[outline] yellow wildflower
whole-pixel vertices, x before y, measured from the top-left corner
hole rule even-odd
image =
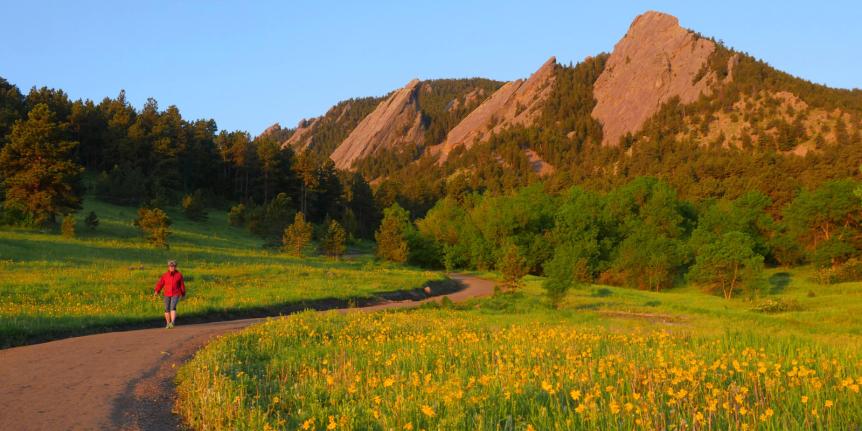
[[[434,410],[429,406],[425,405],[421,406],[421,411],[425,416],[430,417],[434,417],[436,414]]]

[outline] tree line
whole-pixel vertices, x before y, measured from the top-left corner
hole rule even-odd
[[[652,177],[640,177],[604,193],[575,186],[558,195],[547,190],[546,184],[538,183],[501,195],[472,193],[442,198],[421,218],[411,222],[407,212],[396,203],[386,210],[377,238],[380,258],[438,268],[497,270],[513,284],[525,273],[547,276],[545,286],[551,296],[558,298],[569,288],[596,282],[656,291],[660,291],[691,280],[728,298],[740,294],[757,295],[767,286],[762,276],[764,265],[787,266],[809,263],[816,267],[823,283],[858,277],[860,262],[856,259],[862,246],[862,200],[858,183],[850,179],[835,180],[801,192],[775,214],[768,211],[774,206],[768,195],[752,190],[732,199],[711,199],[695,202],[682,199],[670,184]]]
[[[153,209],[179,205],[191,220],[204,220],[207,207],[230,212],[232,221],[268,239],[280,241],[284,229],[297,212],[302,212],[311,223],[324,224],[336,219],[354,237],[371,239],[381,215],[370,186],[361,175],[337,171],[329,158],[310,152],[296,154],[289,148],[282,148],[276,136],[262,135],[254,139],[245,131],[219,131],[214,119],[186,121],[174,105],[162,110],[154,99],[148,99],[140,110],[131,106],[122,90],[116,98],[106,98],[98,103],[88,100],[71,100],[63,90],[33,87],[26,95],[0,77],[0,223],[47,227],[59,225],[61,217],[70,216],[80,209],[84,194],[112,203]]]

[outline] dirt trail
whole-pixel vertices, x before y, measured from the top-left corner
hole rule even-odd
[[[0,350],[0,430],[162,430],[179,428],[179,418],[171,412],[174,394],[173,381],[177,368],[213,337],[243,328],[262,319],[239,320],[179,326],[171,330],[151,329],[108,333],[72,338],[40,344]],[[456,302],[493,293],[494,282],[463,275],[451,275],[452,279],[463,285],[461,290],[445,296]],[[429,301],[440,301],[444,295],[417,301],[387,302],[363,308],[347,310],[372,311],[384,309],[414,307]]]

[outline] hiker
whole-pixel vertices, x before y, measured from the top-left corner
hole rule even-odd
[[[162,274],[155,286],[154,297],[164,289],[165,318],[167,329],[173,328],[176,320],[176,308],[180,298],[185,296],[186,291],[182,275],[177,269],[177,263],[173,260],[168,260],[168,271]]]

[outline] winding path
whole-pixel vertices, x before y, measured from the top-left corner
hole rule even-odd
[[[171,412],[174,400],[173,380],[177,369],[213,337],[243,328],[262,319],[239,320],[179,326],[172,330],[150,329],[107,333],[71,338],[40,344],[0,350],[0,430],[163,430],[180,428],[179,418]],[[494,282],[458,274],[450,277],[462,285],[462,289],[446,296],[454,302],[493,294]],[[424,300],[387,302],[352,310],[371,311],[385,309],[414,307],[429,301],[439,301],[445,296],[436,296]]]

